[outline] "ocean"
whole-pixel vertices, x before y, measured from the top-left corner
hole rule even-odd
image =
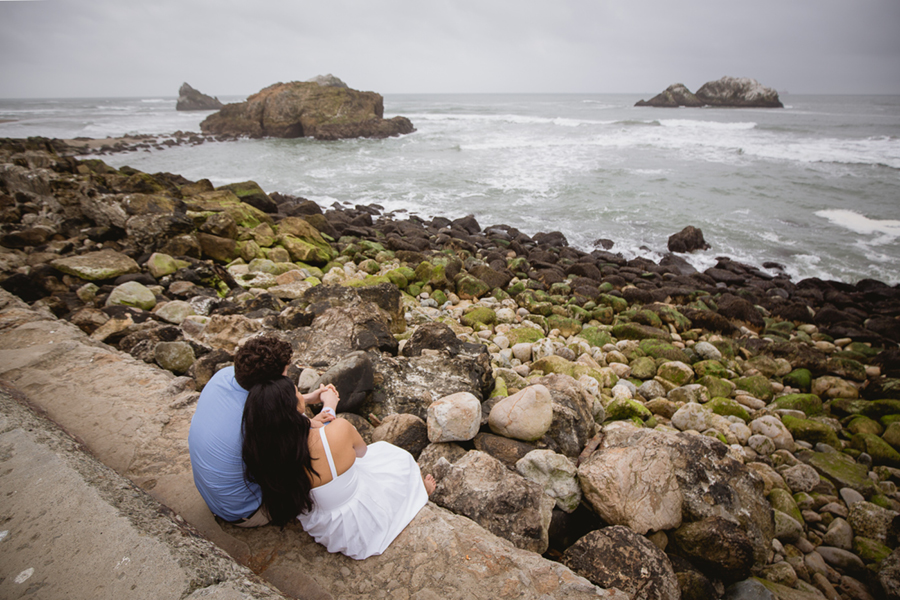
[[[216,185],[253,179],[266,190],[306,197],[326,208],[334,204],[378,204],[397,218],[474,215],[482,227],[505,223],[530,234],[560,230],[576,248],[589,251],[600,238],[614,241],[613,252],[659,260],[666,251],[667,238],[689,224],[700,228],[712,249],[686,256],[700,270],[713,266],[720,255],[760,267],[765,262],[779,263],[794,281],[810,277],[850,282],[872,277],[895,286],[900,278],[900,96],[842,96],[782,95],[785,109],[637,108],[633,104],[648,95],[385,95],[385,116],[405,115],[418,130],[400,138],[322,142],[309,139],[242,140],[109,155],[101,157],[115,168],[126,165],[151,173],[168,170],[194,180],[206,178]],[[197,131],[207,113],[175,112],[175,97],[0,101],[0,137],[96,137]]]

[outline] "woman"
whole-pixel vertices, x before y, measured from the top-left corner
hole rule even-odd
[[[416,462],[408,452],[383,441],[367,446],[355,428],[345,419],[335,419],[325,427],[313,428],[305,414],[306,402],[289,378],[283,377],[272,381],[255,385],[249,393],[243,415],[243,455],[247,479],[259,485],[262,492],[262,503],[275,525],[284,525],[296,516],[310,534],[330,552],[339,552],[358,560],[382,553],[425,504],[436,483],[431,476],[422,479]],[[319,396],[326,405],[337,402],[334,388],[325,388]]]

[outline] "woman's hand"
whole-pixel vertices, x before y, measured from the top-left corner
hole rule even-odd
[[[337,395],[337,391],[333,384],[323,385],[320,384],[319,388],[307,394],[303,395],[304,399],[307,404],[317,404],[323,402],[322,397],[322,393],[327,390],[333,391],[335,395]]]

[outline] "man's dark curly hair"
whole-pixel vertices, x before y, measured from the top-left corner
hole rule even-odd
[[[255,384],[271,381],[282,376],[284,369],[290,362],[292,355],[291,344],[274,336],[267,335],[251,338],[238,348],[234,358],[235,378],[240,386],[249,391]]]

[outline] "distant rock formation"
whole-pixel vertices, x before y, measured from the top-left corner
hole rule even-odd
[[[382,138],[409,133],[416,131],[409,119],[399,116],[387,120],[383,118],[383,97],[375,92],[363,92],[339,86],[340,80],[331,76],[316,78],[326,82],[295,82],[274,84],[251,96],[245,102],[229,104],[205,119],[200,125],[202,132],[209,134],[223,134],[256,137],[270,137],[291,138],[310,136],[320,140],[331,140],[361,137]]]
[[[677,83],[670,86],[664,91],[648,101],[642,100],[638,101],[634,106],[673,107],[685,106],[692,107],[698,107],[703,106],[703,102],[696,97],[687,87],[680,83]]]
[[[776,90],[763,86],[753,79],[749,78],[736,78],[726,76],[717,81],[706,82],[697,92],[697,97],[706,104],[712,106],[735,107],[755,107],[784,108]]]
[[[218,99],[202,93],[195,89],[185,82],[179,89],[179,97],[176,106],[176,110],[181,111],[210,110],[219,110],[224,106]]]
[[[784,108],[776,90],[763,86],[753,79],[749,78],[738,78],[725,76],[718,80],[705,83],[694,95],[682,83],[674,84],[658,95],[648,101],[642,100],[638,101],[634,106],[673,107],[685,106],[690,107],[712,106],[717,107],[741,107]]]

